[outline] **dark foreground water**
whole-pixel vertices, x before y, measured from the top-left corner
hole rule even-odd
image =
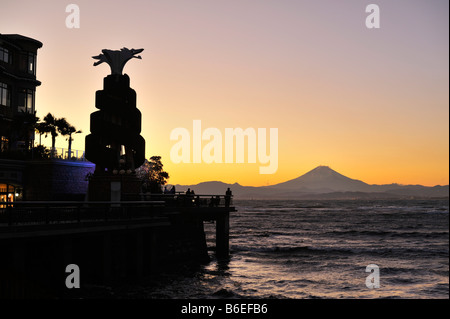
[[[449,298],[449,208],[447,200],[411,201],[235,201],[238,212],[231,214],[231,258],[227,261],[217,261],[211,251],[212,261],[193,272],[169,273],[161,276],[157,282],[151,285],[134,288],[128,297],[150,298]],[[370,289],[366,287],[366,267],[370,264],[376,264],[380,271],[380,289]],[[208,238],[213,246],[214,225],[206,225]]]

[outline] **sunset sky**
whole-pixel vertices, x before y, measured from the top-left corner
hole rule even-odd
[[[142,113],[142,135],[146,141],[146,157],[160,155],[173,184],[191,184],[214,180],[252,186],[270,185],[295,178],[320,165],[326,165],[347,176],[373,184],[399,183],[404,184],[443,185],[449,183],[449,2],[445,0],[374,0],[308,1],[294,0],[238,0],[218,1],[196,0],[112,1],[2,0],[0,6],[0,33],[24,35],[42,41],[43,47],[38,51],[37,78],[43,83],[36,91],[36,111],[41,120],[48,112],[66,119],[84,134],[76,134],[72,148],[83,150],[85,135],[89,134],[89,114],[95,111],[95,90],[102,90],[103,78],[111,72],[105,63],[94,68],[92,56],[101,53],[101,49],[143,48],[142,60],[130,60],[123,71],[131,77],[131,86],[137,93],[137,106]],[[171,130],[184,127],[192,133],[193,120],[201,120],[202,128],[218,128],[224,136],[225,128],[278,128],[278,171],[274,174],[259,174],[260,163],[176,164],[171,161],[170,150],[176,142],[170,140]],[[380,29],[368,29],[365,24],[367,5],[372,3],[380,7]],[[80,29],[66,28],[66,5],[76,3],[80,9]],[[57,147],[68,147],[65,138],[57,137]],[[48,147],[51,143],[48,137],[44,142]]]

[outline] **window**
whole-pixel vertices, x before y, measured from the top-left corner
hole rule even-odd
[[[7,62],[5,63],[10,63],[10,55],[9,50],[3,47],[0,47],[0,61]]]
[[[19,69],[24,72],[26,72],[28,68],[27,66],[27,62],[28,60],[27,55],[23,54],[20,54],[18,61],[19,63]]]
[[[10,93],[10,89],[8,85],[2,82],[0,82],[0,105],[6,106],[9,107],[10,105],[10,98],[11,94]]]
[[[3,136],[1,136],[0,139],[0,152],[4,152],[8,150],[9,148],[9,142],[8,138],[7,138]]]
[[[0,184],[0,204],[0,208],[4,208],[6,206],[3,204],[2,206],[1,204],[6,202],[12,202],[14,201],[15,187],[11,185],[5,184]]]
[[[18,112],[22,112],[33,113],[34,111],[34,91],[30,89],[21,89],[20,91],[19,89],[18,102]]]
[[[36,55],[32,53],[28,53],[28,57],[27,72],[30,74],[36,75]]]
[[[19,61],[19,69],[24,72],[34,75],[36,75],[36,54],[28,52],[20,54]]]

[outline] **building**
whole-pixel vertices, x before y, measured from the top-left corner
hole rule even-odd
[[[38,49],[42,47],[42,43],[34,39],[15,34],[0,34],[0,153],[19,151],[30,147],[31,143],[34,139],[34,128],[28,124],[34,119],[35,111],[35,97],[36,87],[42,84],[36,78],[36,67],[37,53]],[[17,196],[21,185],[24,165],[21,161],[4,161],[0,167],[0,202],[11,201]]]
[[[83,178],[93,169],[94,165],[86,162],[82,163],[62,158],[45,160],[33,158],[36,116],[35,102],[36,88],[42,83],[36,79],[37,61],[37,51],[44,45],[39,41],[19,34],[0,34],[0,208],[2,208],[1,202],[9,202],[22,199],[27,200],[46,200],[78,198],[82,198],[87,189],[87,181]]]
[[[35,97],[36,87],[42,84],[36,78],[36,61],[38,49],[42,47],[42,43],[36,40],[21,35],[13,34],[0,34],[0,150],[3,151],[29,148],[34,137],[34,129],[29,129],[30,123],[33,119],[35,114]]]

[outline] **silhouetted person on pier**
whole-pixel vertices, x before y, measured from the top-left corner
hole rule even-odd
[[[175,195],[175,186],[172,186],[171,190],[170,191],[171,194]]]
[[[215,207],[218,207],[220,203],[220,196],[217,195],[215,198]]]
[[[228,188],[225,195],[225,206],[228,207],[230,206],[231,198],[232,194],[232,190],[231,192],[230,188]]]
[[[191,206],[193,204],[194,200],[194,198],[195,192],[189,188],[188,189],[186,192],[186,196],[185,201],[186,205]]]

